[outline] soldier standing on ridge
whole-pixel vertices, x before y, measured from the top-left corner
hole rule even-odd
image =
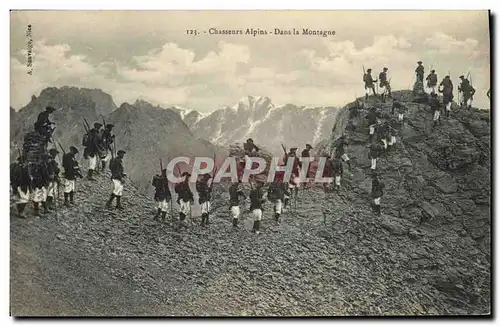
[[[200,226],[205,226],[209,224],[209,217],[211,205],[210,205],[212,185],[208,186],[208,181],[212,178],[210,174],[207,173],[201,176],[201,180],[196,180],[196,190],[198,193],[199,199],[199,203],[201,206],[202,218]]]
[[[375,107],[372,107],[368,113],[365,118],[366,119],[368,120],[369,130],[369,141],[371,141],[374,135],[375,129],[375,127],[377,123],[377,115]],[[393,102],[396,103],[398,102]]]
[[[42,135],[46,136],[46,141],[50,141],[51,136],[55,128],[50,127],[54,124],[54,123],[49,120],[49,117],[51,113],[55,112],[54,108],[50,106],[47,106],[45,110],[38,115],[37,120],[34,125],[34,127],[35,131]]]
[[[417,77],[417,81],[423,83],[424,71],[424,66],[422,65],[422,61],[418,61],[417,63],[418,65],[415,71]]]
[[[67,206],[73,205],[74,201],[75,181],[77,177],[84,178],[79,169],[78,163],[75,158],[76,154],[78,154],[78,149],[71,145],[69,153],[63,154],[62,165],[64,169],[64,177],[65,181],[64,186],[64,204]]]
[[[158,203],[157,213],[154,218],[157,219],[161,216],[163,223],[165,220],[168,208],[168,203],[171,199],[171,195],[168,184],[168,179],[166,174],[167,170],[163,169],[161,172],[161,175],[157,175],[153,177],[152,184],[155,188],[154,200]]]
[[[365,100],[367,100],[369,95],[369,92],[370,88],[373,92],[373,95],[377,95],[376,90],[375,92],[375,87],[374,83],[378,82],[376,81],[378,80],[373,80],[371,73],[372,69],[370,68],[369,68],[363,77],[363,80],[365,84]]]
[[[187,172],[183,172],[181,176],[185,178],[182,182],[178,183],[175,187],[175,191],[178,195],[177,203],[180,205],[179,215],[180,221],[180,226],[186,226],[185,221],[186,217],[191,211],[191,205],[194,201],[194,197],[192,192],[189,186],[189,177],[192,175]]]
[[[373,199],[373,210],[375,214],[380,216],[381,212],[380,205],[381,198],[383,195],[383,189],[385,186],[383,182],[379,181],[377,173],[374,173],[372,179],[372,184],[371,195]]]
[[[250,209],[254,218],[254,223],[252,231],[253,232],[259,235],[260,231],[260,223],[261,223],[263,207],[262,206],[265,201],[263,197],[262,186],[263,188],[263,182],[257,179],[256,187],[250,191],[249,197],[251,202]]]
[[[29,171],[25,156],[21,155],[11,166],[10,171],[11,187],[12,185],[13,192],[18,198],[16,203],[18,215],[21,218],[25,218],[24,210],[30,198],[31,177]]]
[[[435,89],[436,89],[438,77],[437,76],[435,73],[435,70],[431,70],[429,75],[426,78],[427,82],[427,86],[431,93],[435,93]]]
[[[40,202],[44,210],[43,212],[44,214],[48,213],[48,209],[46,201],[47,197],[47,187],[49,183],[49,174],[47,164],[48,158],[48,154],[43,154],[41,158],[41,162],[35,165],[32,171],[32,181],[34,192],[33,200],[34,206],[35,216],[40,216]]]
[[[384,88],[384,92],[382,94],[382,101],[384,101],[384,97],[386,93],[389,98],[392,97],[391,92],[391,88],[388,80],[387,79],[387,74],[388,68],[386,67],[384,67],[382,72],[379,73],[379,77],[380,85],[381,88]]]
[[[240,215],[240,206],[239,208],[240,201],[240,197],[246,198],[245,194],[243,192],[240,188],[241,181],[240,181],[232,183],[229,189],[230,203],[230,210],[232,218],[232,223],[233,227],[237,227],[239,215]]]
[[[274,217],[276,222],[279,222],[279,219],[282,213],[282,206],[284,202],[284,198],[285,194],[290,195],[287,188],[288,188],[285,183],[283,183],[284,172],[279,172],[281,173],[276,172],[274,181],[269,186],[268,193],[267,191],[268,200],[274,204]]]
[[[98,151],[100,143],[100,129],[102,126],[102,124],[97,122],[93,124],[95,126],[89,132],[89,137],[86,146],[84,150],[84,158],[88,158],[88,180],[95,181],[93,178],[93,173],[97,166],[97,159],[99,151]]]
[[[446,109],[446,116],[448,117],[450,116],[452,100],[453,100],[453,84],[449,75],[447,75],[441,82],[439,86],[441,87],[442,85],[442,89],[438,89],[439,92],[443,93],[443,104],[445,105]]]
[[[111,171],[111,179],[113,183],[113,191],[111,194],[109,199],[106,204],[107,207],[110,208],[112,204],[114,198],[116,198],[116,209],[124,209],[121,205],[121,198],[123,193],[124,183],[123,179],[127,176],[124,172],[123,161],[124,156],[126,152],[122,150],[117,151],[117,157],[113,158],[110,162],[109,167]]]
[[[60,182],[59,177],[60,169],[56,159],[57,154],[60,152],[53,148],[49,150],[50,157],[48,163],[48,167],[49,181],[47,189],[47,202],[49,210],[52,210],[54,204],[54,200],[56,193],[56,188]]]
[[[469,100],[473,99],[473,95],[475,94],[475,90],[470,84],[469,80],[462,75],[458,77],[461,79],[461,83],[457,90],[462,93],[462,97],[463,99],[461,105],[467,107],[467,105],[470,109],[471,105],[467,104]]]
[[[100,136],[101,142],[102,140],[103,153],[107,155],[101,157],[101,165],[102,171],[105,171],[106,165],[106,164],[112,157],[112,145],[114,141],[116,135],[112,134],[112,130],[114,126],[113,124],[106,124],[106,125]]]

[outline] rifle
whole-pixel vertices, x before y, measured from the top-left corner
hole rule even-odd
[[[90,129],[91,129],[89,124],[85,117],[83,117],[84,122],[84,126],[87,133],[89,133]]]
[[[160,165],[160,176],[163,170],[162,159],[161,158],[159,159]]]
[[[106,125],[106,123],[105,119],[103,115],[101,115],[103,122],[103,127],[107,126]]]
[[[63,153],[64,156],[66,153],[64,149],[59,141],[57,141],[57,143],[61,149]]]

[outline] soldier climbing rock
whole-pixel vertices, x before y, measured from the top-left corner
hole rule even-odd
[[[323,177],[326,178],[332,178],[334,177],[334,173],[333,160],[330,155],[326,154],[324,154],[325,159],[325,164],[323,172]],[[323,183],[323,189],[325,192],[329,192],[329,189],[330,181],[328,181]]]
[[[85,145],[84,154],[84,158],[88,159],[88,180],[95,181],[93,177],[93,173],[96,169],[97,165],[97,158],[99,155],[99,149],[101,141],[100,140],[100,129],[103,125],[97,121],[94,126],[88,133],[88,138]]]
[[[375,84],[373,84],[377,82],[377,80],[373,80],[371,73],[372,69],[370,67],[366,72],[363,77],[363,80],[365,84],[365,100],[367,100],[369,95],[369,90],[371,89],[373,93],[373,95],[377,95],[376,91],[375,90]]]
[[[388,142],[390,137],[389,130],[389,124],[387,121],[383,123],[379,123],[376,128],[377,140],[382,142],[383,144],[383,149],[387,151],[388,146]]]
[[[371,143],[369,150],[369,157],[371,160],[371,170],[374,171],[376,170],[377,162],[377,160],[380,156],[383,151],[383,143],[380,141],[376,141]]]
[[[377,123],[377,117],[378,117],[375,106],[374,108],[373,106],[369,111],[365,118],[366,119],[368,120],[369,130],[369,139],[371,142],[374,135],[375,129],[375,127]]]
[[[126,152],[120,149],[117,153],[117,157],[113,158],[110,162],[109,167],[111,171],[111,178],[113,185],[113,190],[108,201],[107,201],[106,205],[109,209],[112,205],[113,199],[116,198],[116,209],[123,209],[121,204],[121,200],[123,193],[124,184],[126,175],[124,172],[123,161],[124,156]]]
[[[237,227],[240,213],[240,197],[243,197],[243,199],[246,199],[244,192],[240,189],[241,181],[233,182],[229,189],[230,203],[230,211],[232,218],[232,223],[233,227]]]
[[[373,205],[372,203],[373,210],[376,215],[380,215],[381,214],[381,210],[380,206],[381,198],[383,195],[383,190],[384,186],[385,186],[383,182],[379,180],[378,175],[377,173],[374,173],[372,179],[372,183],[371,194],[373,201]]]
[[[264,183],[258,179],[255,188],[251,190],[249,195],[250,201],[250,210],[254,218],[254,222],[252,232],[259,234],[260,232],[260,224],[262,219],[263,207],[263,203],[266,201],[263,197],[263,192],[262,190]]]
[[[26,206],[30,199],[31,178],[25,156],[23,154],[17,158],[16,162],[12,163],[10,167],[10,177],[12,189],[15,196],[17,197],[16,206],[18,214],[18,217],[23,218],[25,217],[24,210]]]
[[[157,213],[154,218],[157,219],[161,216],[163,222],[165,222],[166,216],[168,209],[168,203],[171,199],[171,194],[169,188],[167,175],[166,174],[167,170],[164,169],[161,171],[161,175],[156,175],[153,177],[152,184],[155,188],[154,198],[157,203]]]
[[[207,173],[201,176],[201,180],[196,180],[196,190],[198,193],[199,199],[199,203],[201,207],[202,218],[200,226],[205,226],[209,224],[209,219],[211,204],[210,202],[211,198],[212,185],[209,186],[209,180],[212,178],[210,174]]]
[[[445,106],[446,110],[446,116],[448,117],[450,116],[452,100],[453,100],[453,84],[449,75],[447,75],[441,82],[439,86],[438,92],[443,93],[443,105]]]
[[[343,174],[343,164],[341,159],[339,158],[334,158],[332,161],[332,173],[335,180],[334,186],[334,190],[340,190],[341,182],[341,178]]]
[[[47,201],[48,209],[52,211],[54,204],[54,199],[56,195],[56,191],[60,182],[60,176],[59,178],[60,169],[58,164],[56,158],[59,153],[58,149],[53,148],[49,150],[50,157],[48,163],[48,169],[49,181],[47,189]]]
[[[292,147],[286,155],[285,154],[284,161],[285,165],[288,165],[289,160],[293,160],[291,178],[288,183],[289,184],[289,188],[294,189],[294,194],[297,198],[300,185],[299,170],[301,166],[301,162],[297,156],[297,149],[296,147]]]
[[[475,94],[475,90],[470,83],[468,79],[462,75],[458,77],[461,79],[461,83],[459,87],[458,86],[458,91],[462,93],[462,99],[461,106],[470,108],[472,106],[468,102],[473,100],[473,95]]]
[[[102,154],[100,158],[101,160],[101,165],[102,171],[105,171],[106,165],[106,163],[110,161],[112,157],[113,150],[112,149],[112,145],[114,141],[116,135],[112,134],[112,130],[114,126],[113,124],[106,124],[106,125],[102,132],[100,136],[102,150]]]
[[[417,64],[418,65],[416,69],[415,70],[416,75],[417,79],[417,82],[423,83],[424,73],[425,72],[424,67],[422,64],[422,61],[418,61]]]
[[[48,154],[43,154],[39,162],[33,166],[32,172],[32,186],[34,195],[33,198],[35,216],[40,216],[40,205],[44,208],[43,212],[44,214],[48,213],[48,209],[46,201],[47,197],[47,189],[49,182],[49,175],[47,162],[48,160]]]
[[[181,177],[184,177],[184,180],[175,186],[175,191],[178,196],[177,202],[180,206],[179,212],[180,226],[186,226],[185,221],[186,217],[191,211],[191,205],[194,201],[194,196],[189,186],[189,177],[192,175],[187,172],[183,172]]]
[[[274,217],[276,222],[279,222],[282,212],[282,208],[285,198],[285,194],[290,195],[287,185],[283,182],[284,172],[280,173],[276,173],[274,181],[270,184],[268,190],[267,194],[268,200],[274,204]]]
[[[397,138],[396,138],[398,131],[397,133],[398,128],[395,127],[399,124],[398,123],[396,120],[397,119],[390,119],[392,120],[386,122],[386,124],[388,128],[388,138],[389,136],[388,143],[388,150],[391,151],[393,147],[396,143],[397,142]]]
[[[243,146],[244,150],[246,155],[250,156],[254,155],[252,154],[259,151],[259,149],[254,143],[253,139],[249,138]]]
[[[384,98],[387,93],[388,98],[392,97],[390,84],[388,80],[387,79],[387,74],[388,68],[386,67],[384,67],[382,72],[379,73],[379,79],[380,87],[383,88],[384,88],[384,92],[382,92],[382,101],[384,101]]]
[[[435,70],[431,70],[429,75],[426,77],[427,83],[427,87],[432,95],[433,92],[434,93],[435,93],[437,84],[438,78],[435,72]]]
[[[74,197],[76,178],[78,177],[83,178],[78,163],[75,158],[78,153],[78,149],[71,145],[69,152],[63,155],[62,163],[64,170],[64,203],[67,207],[74,204]]]
[[[38,115],[37,120],[34,125],[34,127],[35,131],[42,135],[46,136],[46,142],[49,142],[51,138],[53,132],[55,128],[51,128],[54,123],[49,120],[49,117],[51,113],[55,112],[54,108],[50,106],[47,106],[45,110]]]
[[[393,104],[392,109],[392,113],[394,116],[396,109],[398,113],[398,121],[403,122],[404,122],[404,114],[406,113],[407,109],[405,105],[398,101],[394,101]]]
[[[301,156],[302,158],[306,158],[310,160],[311,163],[313,159],[311,156],[310,151],[310,150],[314,148],[309,144],[306,144],[306,148],[301,152]],[[306,174],[306,178],[309,178],[310,176],[311,171],[311,167],[309,164],[308,170]]]
[[[340,158],[345,162],[346,162],[349,167],[350,170],[351,168],[350,160],[346,152],[345,151],[345,147],[348,146],[348,142],[346,137],[347,136],[343,135],[334,143],[335,149],[335,158]]]
[[[438,98],[436,93],[432,93],[431,96],[430,105],[431,109],[433,112],[433,127],[436,127],[438,123],[441,124],[440,115],[441,108],[441,104]]]

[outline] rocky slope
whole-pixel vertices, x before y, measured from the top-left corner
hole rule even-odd
[[[340,112],[333,131],[335,136],[346,130],[351,143],[347,150],[353,162],[352,178],[345,172],[342,192],[326,193],[310,188],[300,192],[295,209],[285,212],[282,224],[276,225],[272,220],[272,206],[266,202],[262,235],[256,236],[251,233],[251,215],[243,209],[243,222],[238,230],[232,230],[227,210],[227,187],[219,184],[214,191],[213,214],[211,228],[205,229],[194,224],[181,234],[174,232],[170,222],[165,225],[152,221],[154,203],[128,182],[125,186],[123,211],[108,210],[103,206],[111,187],[108,176],[99,176],[97,182],[80,181],[77,186],[77,207],[60,209],[45,218],[21,220],[11,215],[11,314],[16,315],[155,315],[237,316],[386,315],[491,314],[490,269],[489,136],[489,112],[455,110],[454,115],[432,133],[429,128],[432,117],[426,107],[408,104],[411,108],[406,126],[395,150],[378,163],[386,188],[382,203],[382,216],[375,217],[370,210],[367,152],[367,128],[360,118],[348,119],[347,108]],[[385,115],[390,114],[389,103],[380,108]]]
[[[205,116],[201,116],[198,112],[184,109],[178,109],[184,120],[196,136],[210,141],[216,144],[227,145],[237,142],[244,142],[248,138],[252,138],[258,146],[261,146],[276,154],[282,154],[281,142],[290,147],[296,146],[302,148],[307,143],[315,144],[329,135],[336,114],[339,109],[331,107],[315,107],[307,108],[289,104],[282,106],[275,106],[269,98],[247,96],[231,107],[220,108]]]

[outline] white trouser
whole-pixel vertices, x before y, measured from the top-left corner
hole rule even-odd
[[[435,87],[437,86],[430,86],[432,87],[428,87],[429,92],[435,93]]]
[[[103,162],[107,162],[110,161],[111,157],[111,155],[110,151],[108,151],[106,156],[103,158],[101,158],[102,163]]]
[[[210,201],[206,201],[201,204],[201,212],[202,214],[206,213],[210,213],[210,207],[211,209]]]
[[[391,135],[391,137],[388,143],[389,146],[391,146],[395,144],[396,142],[396,137]]]
[[[446,109],[447,111],[451,111],[451,102],[446,105]]]
[[[341,157],[345,162],[349,161],[349,158],[347,154],[345,152]]]
[[[180,212],[185,214],[187,216],[190,212],[190,202],[185,202],[182,200],[180,200]]]
[[[159,201],[158,202],[158,209],[159,209],[163,212],[167,212],[168,210],[168,203],[166,199],[163,200]]]
[[[374,204],[376,205],[380,205],[380,203],[381,197],[378,197],[374,199]]]
[[[46,200],[47,195],[47,191],[45,187],[40,187],[42,188],[37,188],[34,190],[33,201],[37,203],[41,202],[45,202]]]
[[[377,159],[376,158],[372,158],[371,161],[371,169],[373,170],[377,169],[376,168]]]
[[[382,141],[384,145],[384,149],[388,148],[387,147],[387,141],[384,137],[384,139],[382,139]]]
[[[372,135],[374,134],[375,128],[375,124],[373,124],[369,126],[369,134]]]
[[[293,183],[289,183],[289,187],[292,188],[300,188],[300,178],[298,177],[294,177],[293,179]]]
[[[399,113],[398,115],[398,119],[399,121],[403,121],[404,117],[404,114],[403,113]]]
[[[231,206],[231,215],[233,219],[237,219],[239,217],[240,213],[240,207],[238,206]]]
[[[281,214],[282,212],[282,203],[281,199],[278,199],[275,204],[275,213]]]
[[[116,179],[112,179],[113,185],[113,194],[116,196],[122,196],[123,190],[124,187],[122,182],[121,181]]]
[[[253,215],[255,221],[260,221],[262,218],[262,210],[260,209],[255,209],[252,211],[252,215]]]
[[[433,121],[435,121],[439,120],[440,116],[440,112],[439,110],[435,110],[434,113]]]
[[[92,170],[94,170],[96,168],[97,162],[97,155],[94,155],[94,157],[90,157],[89,155],[88,164],[88,168]]]
[[[26,191],[27,192],[23,192],[21,188],[22,187],[17,187],[18,195],[19,193],[17,203],[19,204],[23,204],[28,203],[30,198],[30,193],[28,188]]]
[[[49,182],[49,184],[47,188],[47,196],[54,197],[55,197],[56,192],[57,182],[53,181],[51,182]]]
[[[340,186],[341,176],[335,176],[335,184],[336,186]]]
[[[75,190],[75,180],[69,180],[65,179],[64,186],[64,193],[69,193]]]

